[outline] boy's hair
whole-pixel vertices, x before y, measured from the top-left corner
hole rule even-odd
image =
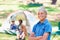
[[[42,6],[40,7],[38,12],[44,12],[47,16],[47,9],[46,11],[44,6]]]
[[[10,22],[14,22],[16,21],[12,21]]]

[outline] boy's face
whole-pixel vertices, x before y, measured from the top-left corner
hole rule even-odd
[[[38,12],[38,17],[41,21],[45,19],[46,18],[46,14],[43,12]]]
[[[12,21],[12,24],[15,24],[15,21]]]

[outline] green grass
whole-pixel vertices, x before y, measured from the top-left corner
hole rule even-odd
[[[6,34],[2,33],[0,33],[0,40],[13,40],[11,39],[15,40],[16,38],[16,36]]]
[[[17,8],[24,10],[29,10],[33,12],[35,14],[37,14],[37,11],[40,6],[41,5],[43,4],[30,4],[26,5],[22,4],[19,4]],[[56,8],[58,7],[54,8],[50,7],[45,7],[48,12],[49,16],[52,12],[57,13],[59,13],[60,11],[60,9]],[[0,16],[7,17],[8,12],[9,13],[12,13],[14,11],[11,9],[9,10],[3,10],[4,14],[0,14]],[[8,4],[8,6],[9,6],[9,5]],[[34,5],[34,6],[33,7],[33,5]],[[37,5],[38,5],[38,6],[37,7]]]
[[[48,7],[44,7],[50,12],[60,12],[60,10],[56,8]]]
[[[25,5],[19,5],[20,10],[21,8],[20,7],[24,8],[24,10],[27,9],[32,8],[36,8],[33,10],[35,10],[41,6],[43,5],[41,4],[30,4],[32,3]],[[58,10],[56,6],[56,8],[52,7],[45,7],[48,12],[60,12],[59,8]]]
[[[15,40],[16,38],[16,36],[6,34],[2,33],[0,33],[0,40]],[[51,40],[60,40],[60,36],[58,35],[52,35],[51,38]]]
[[[16,40],[16,35],[11,35],[3,33],[0,33],[0,40]],[[26,36],[26,40],[29,40],[27,38]]]
[[[51,38],[51,40],[60,40],[60,35],[52,35]]]

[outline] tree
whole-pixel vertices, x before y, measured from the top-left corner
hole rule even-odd
[[[54,4],[55,5],[57,1],[58,0],[52,0],[52,4]]]
[[[31,0],[34,2],[35,2],[35,0]]]

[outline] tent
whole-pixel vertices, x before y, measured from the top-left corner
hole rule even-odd
[[[10,14],[2,25],[2,27],[0,27],[0,32],[6,32],[3,30],[6,30],[10,28],[10,21],[12,20],[16,20],[16,16],[22,14],[24,15],[26,21],[25,25],[26,23],[26,27],[29,34],[31,32],[33,27],[39,20],[37,19],[36,18],[33,14],[32,12],[24,10],[19,10]]]

